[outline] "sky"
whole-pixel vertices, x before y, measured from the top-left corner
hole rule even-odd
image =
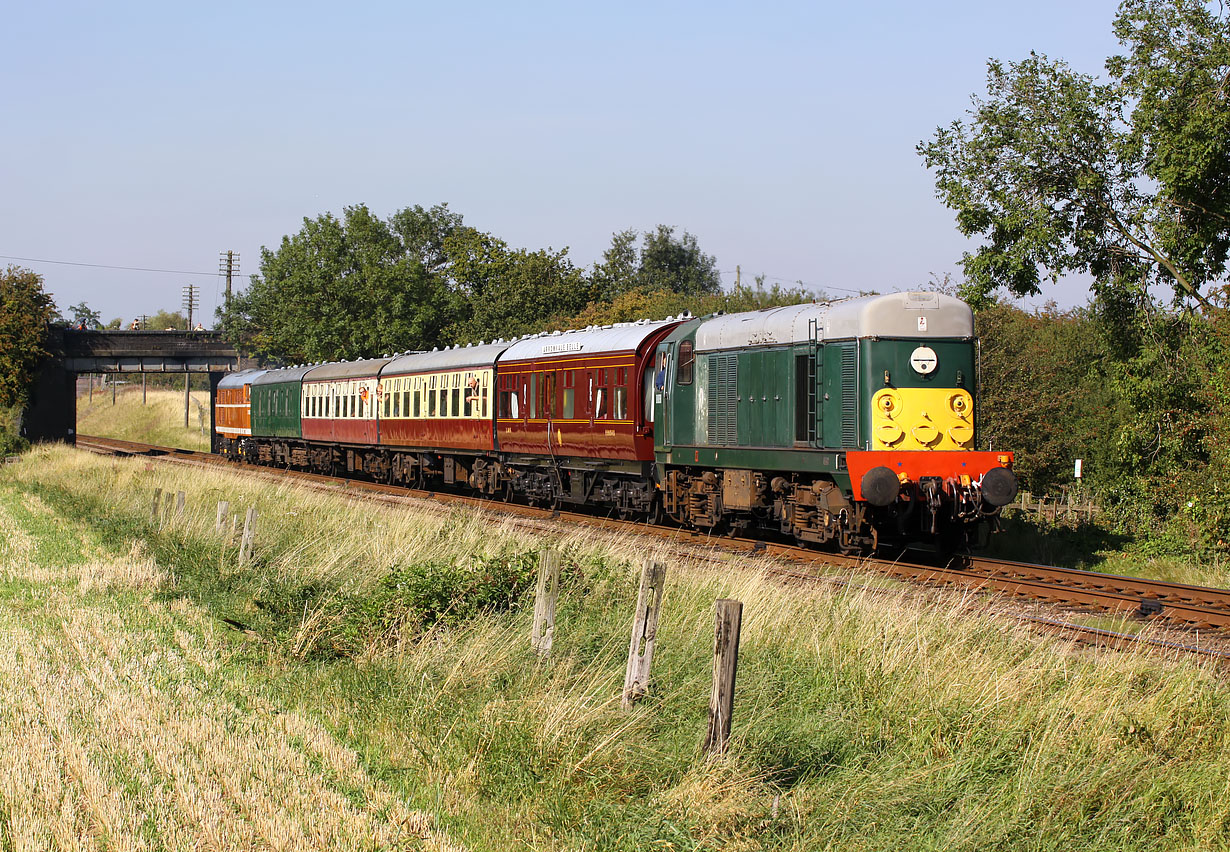
[[[262,247],[274,249],[309,218],[362,203],[383,218],[407,206],[445,203],[468,224],[528,250],[565,247],[578,267],[599,260],[615,231],[671,225],[694,234],[731,285],[736,273],[842,296],[862,290],[907,290],[959,271],[958,260],[976,245],[960,236],[914,146],[969,109],[971,95],[983,92],[987,59],[1017,60],[1036,50],[1096,75],[1118,47],[1110,28],[1117,4],[1111,0],[1036,0],[1028,4],[965,2],[627,2],[315,3],[8,3],[0,74],[0,261],[39,271],[62,311],[84,300],[106,320],[180,308],[182,287],[198,286],[207,327],[225,288],[218,274],[220,252],[237,251],[243,278],[259,270]],[[1073,279],[1048,286],[1044,296],[1066,306],[1085,303],[1088,283]]]

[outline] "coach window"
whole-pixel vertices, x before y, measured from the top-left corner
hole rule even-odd
[[[596,376],[597,389],[595,401],[595,419],[610,419],[611,415],[610,401],[611,397],[610,387],[611,381],[611,370],[606,367],[597,371]]]
[[[575,371],[567,369],[564,374],[563,404],[561,416],[564,419],[573,419],[575,406],[574,398],[575,392],[574,386],[575,378]]]
[[[627,416],[627,397],[628,393],[627,382],[627,372],[626,368],[618,368],[616,372],[616,386],[613,390],[613,417],[617,420],[625,420]]]
[[[694,342],[690,340],[686,340],[680,343],[679,352],[679,357],[677,369],[677,383],[683,385],[692,384],[694,356]]]
[[[558,373],[553,370],[544,374],[543,391],[544,389],[544,413],[547,418],[555,418],[558,409],[557,390]]]
[[[432,376],[428,378],[427,399],[427,408],[426,417],[434,417],[436,413],[437,396],[436,385],[436,376]]]
[[[462,414],[460,391],[460,374],[456,373],[452,375],[450,399],[450,414],[455,417]]]

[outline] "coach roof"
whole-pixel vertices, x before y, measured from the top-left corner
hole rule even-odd
[[[361,378],[368,378],[377,376],[382,368],[390,362],[392,358],[381,358],[352,361],[327,363],[309,369],[303,380],[307,382],[343,380]]]
[[[523,339],[512,344],[500,358],[501,363],[515,361],[548,358],[573,353],[586,354],[635,350],[656,331],[676,324],[683,319],[670,318],[660,321],[643,320],[636,322],[592,327],[581,330],[547,333]]]
[[[487,344],[455,347],[436,351],[409,353],[392,359],[382,370],[381,376],[400,375],[432,371],[443,371],[476,367],[491,367],[502,352],[511,345],[508,341]]]
[[[280,383],[300,381],[305,373],[312,369],[310,365],[277,369],[270,369],[252,381],[252,386],[261,386]]]

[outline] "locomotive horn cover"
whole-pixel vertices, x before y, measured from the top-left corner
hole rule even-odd
[[[877,466],[867,471],[861,479],[861,492],[864,499],[869,503],[875,506],[888,506],[897,499],[900,488],[900,482],[896,474],[886,466]]]
[[[1003,506],[1011,502],[1017,494],[1018,488],[1018,482],[1016,476],[1010,469],[1003,467],[995,467],[984,474],[981,485],[982,496],[986,502],[994,506]]]

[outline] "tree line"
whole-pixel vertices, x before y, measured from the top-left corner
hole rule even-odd
[[[809,300],[816,296],[802,288],[763,287],[764,282],[724,292],[714,256],[702,252],[695,235],[664,225],[642,233],[630,229],[615,234],[601,260],[588,269],[576,267],[566,250],[513,248],[504,240],[469,226],[446,204],[407,207],[383,219],[361,204],[346,208],[340,217],[327,213],[305,220],[298,233],[284,237],[277,249],[262,249],[259,272],[219,317],[229,337],[246,353],[286,363],[349,359],[520,336],[527,333],[644,318]]]

